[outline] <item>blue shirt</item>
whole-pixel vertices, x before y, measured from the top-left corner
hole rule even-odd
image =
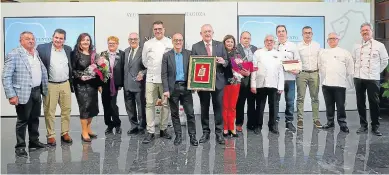
[[[176,81],[185,81],[184,74],[183,61],[183,57],[182,53],[179,53],[175,52],[176,69]]]

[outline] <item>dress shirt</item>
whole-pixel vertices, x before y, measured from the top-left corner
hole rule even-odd
[[[387,67],[388,63],[388,53],[385,47],[382,43],[372,39],[366,42],[361,42],[361,44],[356,44],[352,51],[352,56],[354,60],[355,64],[355,70],[354,77],[357,78],[371,80],[380,80],[380,73]]]
[[[282,54],[276,50],[267,50],[267,48],[265,48],[255,51],[254,56],[255,61],[254,66],[258,66],[258,70],[252,73],[251,76],[251,88],[265,88],[263,87],[271,88],[275,88],[279,90],[284,90],[284,73],[282,63]]]
[[[320,50],[321,52],[320,44],[314,41],[312,41],[308,44],[303,41],[297,44],[297,45],[301,61],[302,61],[302,70],[310,71],[314,71],[318,70],[318,57]]]
[[[212,40],[210,40],[209,45],[211,56],[213,52],[211,51],[213,51],[212,46]],[[204,41],[203,41],[206,49],[207,46],[207,43]]]
[[[275,45],[275,49],[279,51],[281,53],[283,62],[284,61],[289,60],[300,60],[300,56],[297,47],[297,45],[291,42],[287,41],[283,43],[281,43],[277,42]],[[291,74],[293,73],[286,72],[284,73],[285,77],[285,80],[296,80],[296,75]]]
[[[142,61],[143,65],[147,68],[146,81],[146,82],[155,83],[162,83],[161,76],[161,69],[163,54],[172,49],[173,47],[171,39],[164,37],[160,40],[157,40],[155,37],[151,39],[144,43],[144,46],[142,52]]]
[[[63,82],[68,80],[69,78],[69,68],[68,59],[65,51],[64,48],[59,49],[61,50],[55,50],[57,49],[53,46],[52,46],[50,58],[49,73],[49,81],[52,82]]]
[[[115,61],[117,54],[119,54],[119,50],[114,51],[116,52],[110,52],[109,50],[107,51],[109,54],[110,68],[113,69]]]
[[[252,51],[251,50],[251,46],[247,47],[249,48],[244,47],[241,43],[241,45],[245,53],[247,61],[248,60],[249,61],[253,61],[253,55],[254,55]]]
[[[176,69],[176,81],[183,81],[185,80],[184,77],[183,59],[183,57],[182,53],[178,53],[175,51],[174,50],[175,55]]]
[[[352,80],[354,72],[354,63],[352,58],[350,52],[346,50],[339,47],[334,47],[336,48],[331,48],[320,51],[319,56],[319,68],[320,78],[322,85],[340,87],[348,88],[352,88],[353,86]]]
[[[128,58],[129,63],[135,56],[139,47],[139,46],[134,49],[133,51],[132,51],[133,48],[131,48],[129,53],[129,57],[130,57],[132,52],[135,52],[133,53],[132,58]],[[132,51],[132,52],[131,51]]]
[[[41,85],[42,79],[42,73],[40,60],[38,57],[38,53],[34,48],[34,55],[31,55],[26,49],[22,47],[27,57],[28,61],[30,65],[31,70],[32,82],[32,87],[36,87]]]

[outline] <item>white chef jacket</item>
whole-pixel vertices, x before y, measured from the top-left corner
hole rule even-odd
[[[276,42],[275,46],[275,50],[278,50],[282,55],[282,59],[283,61],[290,60],[297,60],[301,61],[300,58],[299,51],[298,53],[297,45],[291,42],[287,41],[286,42],[282,44],[283,43]],[[296,75],[291,74],[293,73],[285,72],[284,74],[285,80],[296,80]],[[300,69],[301,71],[301,68]]]
[[[373,39],[366,41],[368,42],[363,41],[359,44],[355,45],[352,51],[352,56],[354,60],[355,64],[355,70],[354,77],[357,78],[371,80],[380,80],[380,73],[387,67],[389,58],[388,53],[384,45],[384,44]]]
[[[319,70],[318,69],[318,59],[319,53],[322,49],[320,46],[320,44],[314,41],[312,41],[308,44],[307,45],[304,41],[297,43],[297,46],[301,61],[302,61],[302,70],[311,71]]]
[[[147,68],[146,81],[146,82],[155,83],[162,83],[161,76],[161,69],[163,54],[172,49],[173,48],[172,41],[172,40],[166,37],[165,37],[158,41],[155,37],[145,42],[144,45],[142,52],[142,61],[143,65]]]
[[[319,54],[319,69],[321,84],[327,86],[341,87],[348,88],[352,88],[353,86],[352,80],[354,72],[354,63],[350,52],[346,50],[339,47],[334,47],[336,48],[331,48],[322,50]]]
[[[284,73],[282,63],[282,54],[276,50],[267,50],[267,48],[263,48],[254,52],[254,56],[253,60],[255,60],[254,65],[258,67],[258,70],[252,73],[251,74],[251,88],[275,88],[279,90],[284,90]]]

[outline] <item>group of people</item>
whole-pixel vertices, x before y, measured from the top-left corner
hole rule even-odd
[[[174,145],[182,144],[182,133],[179,112],[179,103],[183,106],[187,119],[187,127],[191,145],[196,146],[200,143],[206,143],[210,140],[209,111],[211,96],[214,116],[216,143],[225,144],[224,136],[238,137],[237,132],[241,132],[244,121],[244,108],[247,100],[247,128],[257,134],[261,133],[266,100],[269,105],[269,115],[268,126],[270,132],[278,134],[279,110],[280,96],[284,93],[286,105],[285,114],[286,129],[295,133],[296,129],[292,123],[294,119],[295,88],[297,84],[297,128],[303,130],[304,102],[307,85],[310,93],[314,127],[327,129],[334,127],[335,105],[337,110],[337,120],[342,132],[349,132],[346,122],[345,103],[346,90],[354,81],[361,126],[357,132],[362,133],[367,131],[366,108],[365,103],[367,91],[369,101],[372,133],[378,136],[382,135],[379,130],[379,86],[380,74],[388,64],[388,54],[384,45],[372,38],[372,26],[367,23],[362,24],[360,30],[362,41],[350,52],[337,46],[340,38],[336,33],[329,33],[327,40],[329,49],[322,49],[318,43],[312,40],[313,30],[308,25],[302,29],[303,41],[297,44],[288,41],[286,26],[280,25],[276,27],[277,42],[273,35],[267,35],[264,39],[264,48],[259,49],[251,44],[251,35],[249,31],[241,32],[239,44],[232,35],[226,35],[221,43],[213,39],[214,30],[210,24],[202,25],[200,33],[202,40],[194,44],[190,51],[183,48],[184,36],[179,33],[174,34],[171,39],[165,36],[165,29],[162,21],[155,21],[153,25],[154,37],[144,43],[143,47],[139,45],[139,34],[130,32],[128,39],[129,47],[123,51],[118,49],[119,39],[113,35],[107,39],[108,49],[100,54],[96,53],[90,35],[86,33],[80,34],[73,49],[64,44],[67,33],[61,29],[55,30],[52,42],[35,46],[34,34],[27,31],[20,34],[20,47],[14,49],[6,55],[3,73],[3,87],[10,104],[16,106],[17,117],[16,130],[17,143],[15,147],[16,156],[27,156],[25,138],[27,125],[29,133],[29,149],[45,148],[46,144],[40,143],[38,130],[42,99],[47,132],[47,145],[56,145],[54,121],[57,103],[61,109],[61,142],[71,143],[72,139],[69,134],[69,126],[71,107],[71,93],[75,93],[78,104],[82,129],[81,140],[87,143],[98,136],[91,130],[92,118],[99,114],[98,95],[100,91],[104,110],[104,120],[107,127],[105,134],[122,133],[117,102],[118,91],[123,91],[126,110],[131,124],[128,134],[146,134],[143,143],[147,144],[155,139],[155,106],[158,99],[163,99],[159,129],[161,138],[172,139],[171,134],[167,131],[169,111],[175,134]],[[190,57],[196,55],[216,57],[215,91],[191,91],[187,88]],[[201,122],[203,134],[198,142],[196,138],[196,126],[193,104],[193,94],[196,92],[200,98],[201,112]],[[98,76],[90,76],[90,67],[102,59],[107,61],[110,74],[106,82]],[[320,83],[322,87],[326,106],[327,123],[322,126],[319,120],[319,103],[318,96]],[[251,70],[244,68],[236,69],[236,65],[250,61],[255,69]],[[286,69],[287,64],[294,61],[299,64],[292,69]]]

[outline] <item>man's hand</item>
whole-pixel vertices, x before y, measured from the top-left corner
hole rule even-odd
[[[99,85],[98,90],[101,94],[102,92],[102,87],[100,86]]]
[[[92,77],[90,76],[81,76],[81,80],[84,81],[90,80]]]
[[[244,76],[249,76],[250,74],[251,73],[247,70],[245,69],[241,69],[243,70],[240,70],[240,74]]]
[[[138,73],[137,78],[136,76],[136,81],[142,81],[143,79],[143,74],[142,73]]]
[[[220,64],[225,64],[225,60],[221,57],[216,57],[216,62]]]
[[[251,92],[255,94],[256,94],[256,88],[251,88]]]
[[[283,93],[283,90],[277,90],[279,91],[276,93],[281,94]]]
[[[9,99],[9,103],[12,105],[16,105],[17,107],[18,103],[18,97],[16,96],[14,97],[13,97]]]
[[[170,93],[169,92],[165,92],[163,93],[164,97],[169,98],[170,98]]]

